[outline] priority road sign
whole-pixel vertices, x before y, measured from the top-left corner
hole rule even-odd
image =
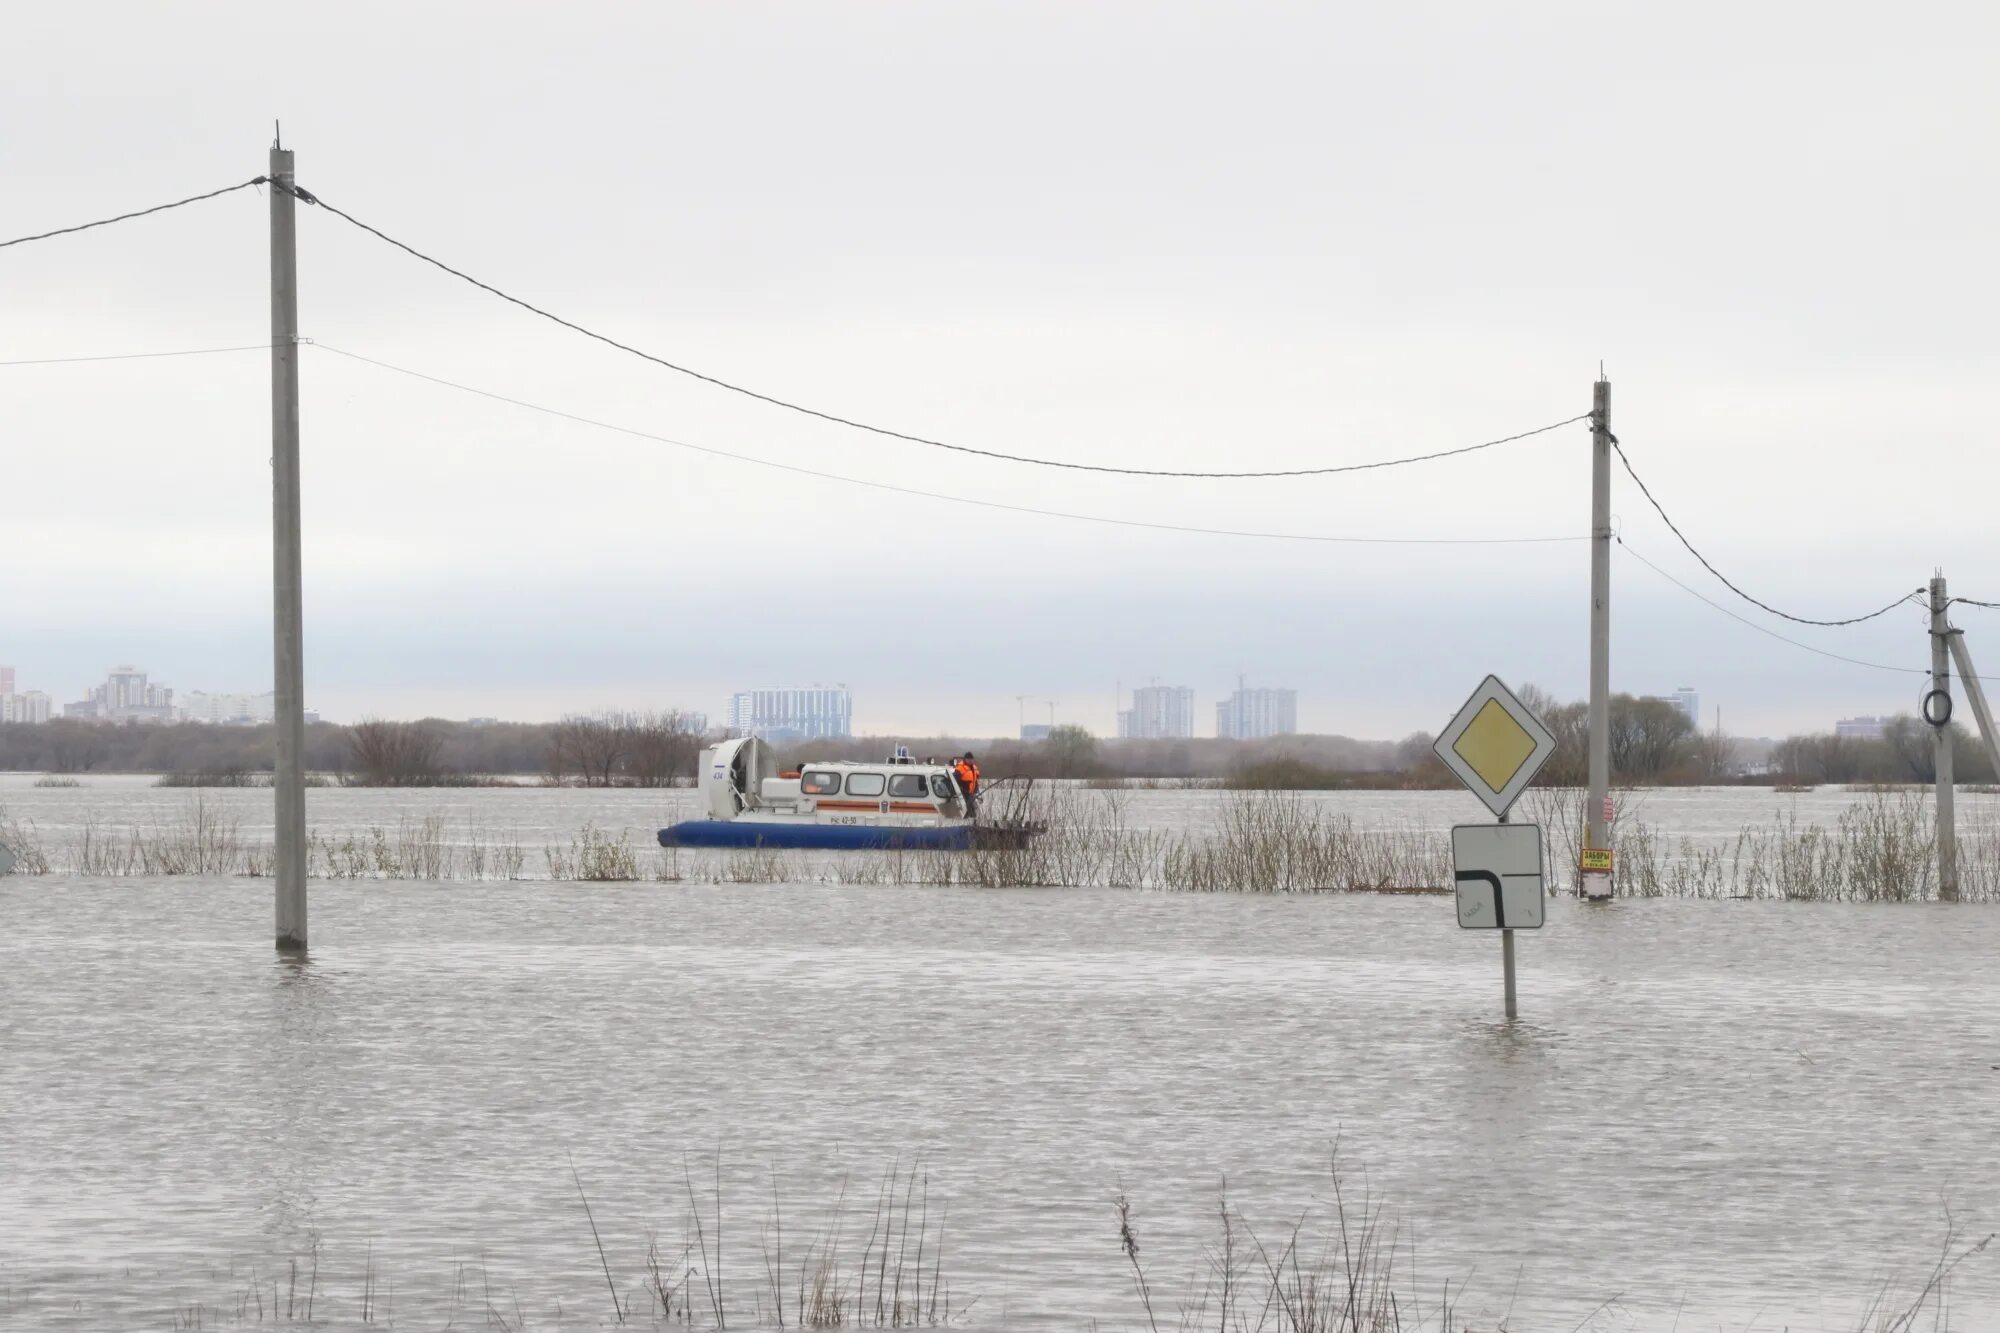
[[[1495,676],[1488,675],[1433,744],[1435,752],[1469,789],[1501,819],[1556,749],[1555,738],[1535,715]]]
[[[1537,929],[1543,926],[1546,900],[1542,856],[1543,843],[1539,826],[1523,824],[1455,825],[1452,836],[1458,922],[1464,928],[1503,929]]]

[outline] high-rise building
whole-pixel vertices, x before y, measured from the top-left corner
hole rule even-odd
[[[1698,730],[1701,725],[1699,695],[1692,687],[1681,687],[1672,693],[1645,696],[1649,699],[1670,704],[1679,709],[1694,727]]]
[[[0,696],[12,695],[15,691],[16,685],[16,669],[12,666],[0,665]]]
[[[1297,734],[1296,691],[1288,688],[1248,688],[1240,686],[1229,698],[1217,704],[1217,736],[1223,738],[1250,739]]]
[[[121,665],[112,669],[104,684],[92,688],[85,700],[64,706],[64,716],[110,721],[176,721],[172,688],[149,683],[146,672],[134,666]]]
[[[1890,719],[1874,716],[1843,719],[1836,722],[1834,731],[1837,736],[1871,740],[1878,740],[1884,737]]]
[[[1191,737],[1193,733],[1193,691],[1190,687],[1153,685],[1133,689],[1131,708],[1119,712],[1118,733],[1121,738],[1150,739]]]
[[[732,734],[754,736],[769,740],[783,740],[847,738],[851,735],[851,695],[845,687],[831,689],[816,687],[808,689],[792,688],[756,689],[738,692],[731,697],[728,713],[728,728]]]

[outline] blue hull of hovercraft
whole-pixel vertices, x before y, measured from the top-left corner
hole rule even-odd
[[[658,841],[662,847],[712,848],[962,850],[971,846],[973,826],[917,827],[777,823],[710,819],[686,821],[658,831]]]

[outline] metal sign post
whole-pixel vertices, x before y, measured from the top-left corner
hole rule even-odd
[[[1460,825],[1451,829],[1458,924],[1465,929],[1498,929],[1502,936],[1504,1011],[1508,1021],[1518,1017],[1513,930],[1542,928],[1545,918],[1546,894],[1541,827],[1509,823],[1510,807],[1555,750],[1554,736],[1498,678],[1489,675],[1436,740],[1434,750],[1468,788],[1493,811],[1498,821],[1491,825]]]

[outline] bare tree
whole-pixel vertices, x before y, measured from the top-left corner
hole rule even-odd
[[[693,775],[703,739],[692,718],[677,711],[637,715],[628,719],[629,743],[623,766],[624,773],[633,784],[642,787],[667,787]]]
[[[1064,724],[1053,728],[1044,743],[1056,776],[1065,778],[1087,776],[1095,766],[1097,755],[1097,741],[1088,730],[1078,725]]]
[[[1610,700],[1609,745],[1612,771],[1633,779],[1655,778],[1667,772],[1679,758],[1683,746],[1694,730],[1694,724],[1677,705],[1661,700],[1641,698],[1620,694]]]
[[[1690,738],[1686,746],[1693,767],[1697,776],[1707,781],[1719,781],[1731,775],[1735,752],[1735,743],[1718,729],[1710,733],[1698,734]]]
[[[1936,777],[1935,747],[1931,728],[1912,715],[1900,715],[1890,720],[1883,730],[1883,741],[1895,764],[1898,777],[1925,783],[1934,782]]]
[[[58,775],[86,772],[104,759],[107,749],[103,735],[96,726],[66,719],[48,723],[48,769]]]
[[[440,727],[429,721],[395,722],[370,719],[356,724],[348,734],[348,751],[355,778],[360,785],[395,787],[433,785],[442,774],[441,756],[445,741]]]
[[[591,715],[567,714],[555,727],[550,744],[549,768],[559,783],[573,770],[580,776],[584,786],[611,786],[631,748],[635,724],[631,715],[607,711]]]

